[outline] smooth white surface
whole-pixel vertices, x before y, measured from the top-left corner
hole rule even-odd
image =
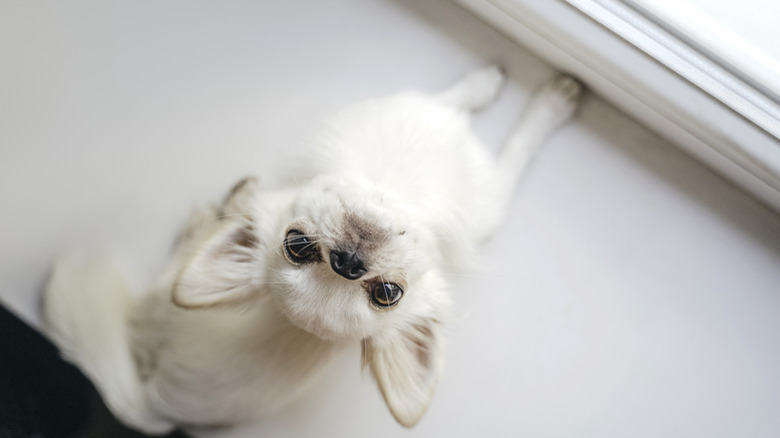
[[[432,407],[418,427],[408,432],[394,423],[369,379],[360,375],[357,346],[308,397],[274,419],[229,430],[201,431],[201,437],[285,436],[531,436],[538,437],[777,436],[780,432],[780,382],[776,373],[780,363],[780,218],[598,99],[591,96],[573,124],[555,136],[543,150],[522,183],[506,227],[486,247],[481,271],[453,278],[458,319],[449,328],[449,360]],[[123,2],[33,3],[20,1],[0,3],[0,199],[4,205],[0,233],[0,299],[31,320],[35,320],[37,294],[52,256],[75,245],[97,245],[106,240],[131,253],[140,269],[152,272],[163,257],[177,225],[194,204],[219,197],[233,181],[248,173],[273,174],[302,147],[317,121],[348,101],[408,88],[440,89],[474,66],[496,61],[508,67],[513,79],[498,103],[477,122],[478,134],[497,148],[530,90],[552,75],[552,70],[447,1],[342,1],[334,2]]]
[[[691,5],[699,9],[709,16],[770,55],[776,62],[780,60],[780,42],[777,38],[776,28],[777,18],[780,14],[780,4],[772,0],[685,0]]]
[[[750,0],[746,1],[724,0],[634,0],[664,22],[726,62],[735,69],[777,95],[780,91],[780,41],[776,36],[776,22],[780,12],[780,3],[773,0]]]

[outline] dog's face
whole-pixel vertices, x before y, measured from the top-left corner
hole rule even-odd
[[[229,303],[252,303],[251,298],[261,292],[270,293],[280,309],[294,325],[328,342],[336,340],[360,340],[363,348],[363,364],[371,371],[390,410],[401,425],[412,426],[422,417],[432,396],[440,369],[442,350],[440,326],[449,302],[446,287],[437,268],[441,257],[435,234],[425,227],[425,220],[405,207],[406,203],[372,186],[369,182],[324,175],[293,192],[289,207],[275,217],[249,214],[264,200],[254,195],[253,181],[238,183],[214,219],[203,219],[182,245],[184,265],[173,287],[173,301],[184,308],[207,307]],[[256,300],[254,305],[271,305],[268,301]]]
[[[290,218],[277,238],[276,260],[272,274],[280,287],[274,289],[280,306],[290,320],[301,328],[325,339],[362,339],[376,335],[387,327],[431,311],[444,299],[431,291],[419,290],[418,281],[432,267],[434,252],[430,245],[430,238],[414,219],[413,212],[404,210],[402,202],[372,188],[369,183],[336,177],[324,177],[315,180],[301,190],[292,205]]]

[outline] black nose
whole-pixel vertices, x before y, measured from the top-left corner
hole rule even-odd
[[[330,263],[333,270],[340,275],[350,280],[354,280],[360,278],[367,272],[357,254],[353,252],[349,252],[332,250],[330,253]]]

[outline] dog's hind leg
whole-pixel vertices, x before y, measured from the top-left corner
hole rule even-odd
[[[571,118],[577,108],[582,95],[584,88],[580,82],[570,76],[560,75],[545,85],[533,95],[520,122],[513,132],[497,158],[498,186],[505,193],[500,193],[506,205],[514,192],[516,184],[540,146],[549,135]]]
[[[73,255],[60,257],[56,263],[44,297],[43,309],[46,333],[59,348],[64,358],[73,363],[91,380],[115,416],[125,424],[146,433],[160,434],[173,430],[173,424],[153,414],[146,406],[143,385],[138,375],[129,344],[127,320],[132,304],[127,281],[115,261],[105,257],[86,259]]]

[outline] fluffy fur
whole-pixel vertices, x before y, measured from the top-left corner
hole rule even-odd
[[[143,298],[133,299],[122,275],[110,260],[63,257],[56,265],[47,290],[44,311],[49,333],[66,355],[92,379],[117,417],[132,427],[150,433],[162,433],[177,425],[238,423],[272,413],[300,395],[325,365],[350,343],[362,342],[364,366],[371,372],[393,416],[404,426],[416,425],[430,403],[443,359],[442,325],[447,319],[450,296],[443,272],[470,260],[474,249],[500,221],[517,180],[542,139],[571,116],[582,88],[569,77],[556,78],[534,96],[525,116],[498,157],[492,156],[469,129],[471,112],[494,100],[504,78],[495,66],[475,72],[442,94],[405,93],[356,105],[333,119],[310,155],[309,177],[288,186],[265,186],[252,177],[238,182],[221,204],[198,210],[181,232],[168,267]]]

